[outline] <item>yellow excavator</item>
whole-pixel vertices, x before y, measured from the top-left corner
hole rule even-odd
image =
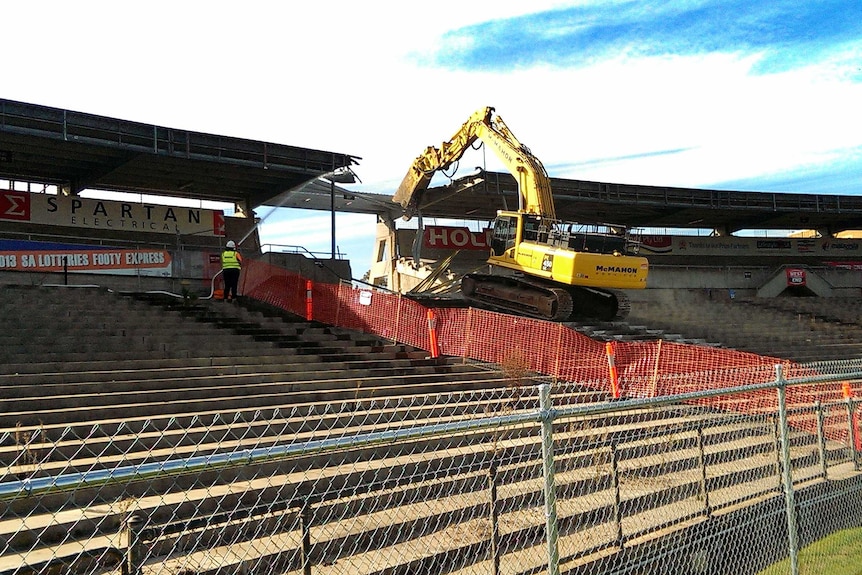
[[[645,289],[648,272],[647,258],[635,255],[636,247],[626,227],[609,224],[584,224],[557,220],[549,177],[543,165],[529,149],[518,141],[492,107],[486,107],[474,113],[453,136],[439,148],[429,147],[414,161],[393,197],[393,201],[402,205],[405,220],[421,212],[422,196],[437,170],[448,170],[478,139],[492,149],[518,182],[519,206],[517,211],[498,211],[494,221],[490,240],[489,273],[469,273],[462,278],[460,288],[464,298],[475,305],[514,314],[555,321],[586,319],[612,320],[624,318],[629,310],[629,300],[620,290]]]

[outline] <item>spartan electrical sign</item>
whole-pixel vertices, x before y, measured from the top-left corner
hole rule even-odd
[[[103,200],[51,194],[38,194],[16,191],[0,191],[0,221],[27,222],[34,224],[121,231],[206,236],[224,236],[224,211],[172,206]]]

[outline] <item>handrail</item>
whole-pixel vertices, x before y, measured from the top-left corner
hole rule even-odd
[[[303,246],[283,244],[273,244],[267,243],[260,246],[262,254],[271,253],[281,253],[302,254],[306,254],[314,259],[331,259],[331,252],[311,251]],[[336,254],[340,260],[345,254],[339,251],[336,251]],[[286,249],[273,250],[275,249],[264,250],[264,247],[277,248],[288,248]]]

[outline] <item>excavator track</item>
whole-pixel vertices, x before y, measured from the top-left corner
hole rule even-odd
[[[461,281],[461,292],[467,300],[480,306],[503,312],[553,321],[565,321],[571,316],[573,303],[569,292],[563,288],[521,278],[486,274],[466,274]]]
[[[628,314],[631,307],[630,300],[622,291],[616,290],[568,286],[567,288],[574,301],[573,311],[569,319],[573,321],[580,320],[591,320],[610,321],[623,320]]]
[[[627,297],[620,291],[551,284],[527,278],[474,273],[465,275],[461,281],[461,291],[465,299],[477,306],[512,314],[559,322],[588,319],[610,321],[624,318],[630,310],[630,303]]]

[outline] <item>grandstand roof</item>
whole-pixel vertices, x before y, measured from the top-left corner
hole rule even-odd
[[[862,197],[833,195],[714,190],[622,184],[555,178],[551,178],[557,217],[569,221],[613,223],[636,227],[698,228],[715,229],[727,234],[742,230],[774,229],[779,230],[816,229],[827,234],[862,228]],[[509,173],[485,172],[468,176],[447,186],[433,187],[424,192],[419,203],[423,216],[428,217],[490,221],[498,209],[515,209],[518,205],[517,183]],[[394,218],[401,217],[401,206],[392,203],[390,196],[348,192],[336,198],[340,210],[387,214]],[[329,209],[329,192],[327,188],[305,190],[286,199],[283,206]]]
[[[170,128],[0,99],[0,178],[54,184],[69,188],[73,194],[84,189],[127,191],[193,199],[244,203],[253,209],[263,205],[325,210],[379,214],[398,219],[402,211],[389,195],[352,192],[317,179],[334,170],[359,164],[357,156]],[[862,228],[862,198],[854,196],[714,190],[623,184],[552,178],[557,216],[564,220],[617,223],[635,227],[710,228],[729,233],[746,229],[816,229],[828,234]],[[446,186],[426,190],[419,205],[426,217],[491,220],[498,209],[517,208],[517,182],[507,173],[489,172],[469,175]]]
[[[285,192],[338,168],[347,168],[358,163],[358,156],[169,128],[9,100],[0,99],[0,178],[52,184],[68,188],[73,194],[85,189],[136,192],[185,198],[241,203],[254,207],[265,203]]]

